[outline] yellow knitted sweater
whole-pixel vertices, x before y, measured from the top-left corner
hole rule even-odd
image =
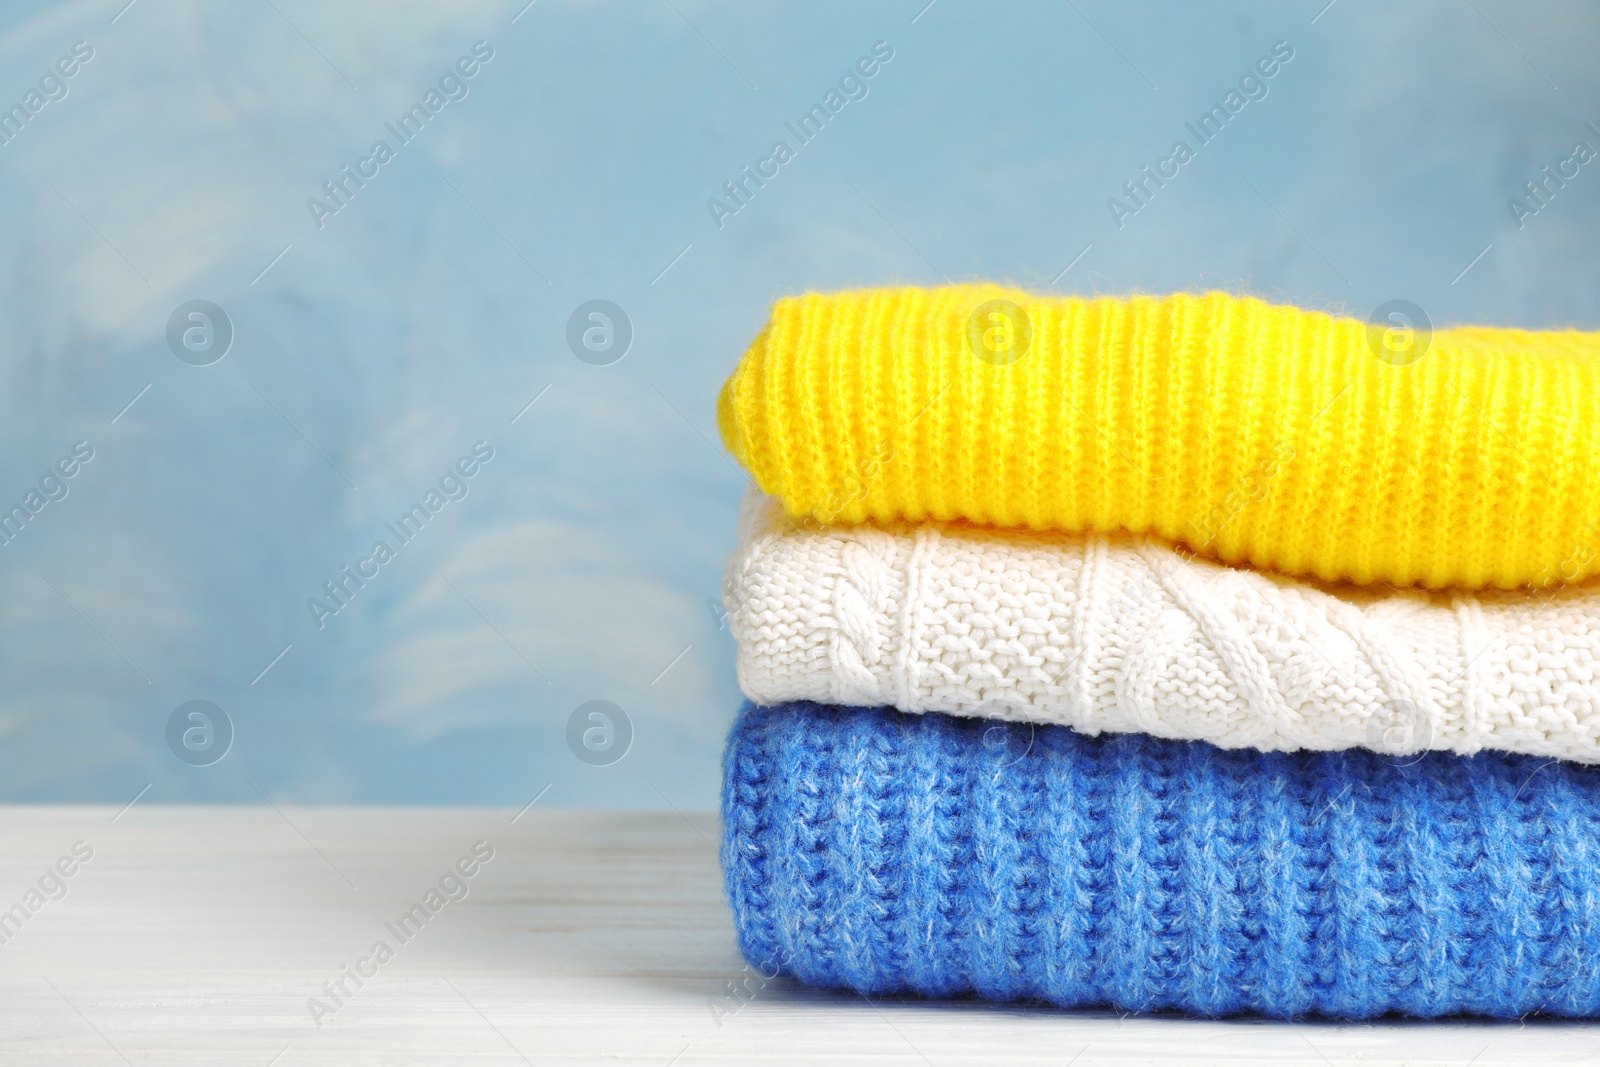
[[[1465,588],[1543,586],[1579,580],[1600,571],[1600,334],[1457,326],[1425,334],[1385,333],[1362,322],[1221,293],[1123,298],[1044,298],[988,284],[882,290],[783,298],[723,389],[717,413],[724,443],[793,518],[824,522],[963,520],[1008,527],[1152,533],[1225,561],[1328,580]]]

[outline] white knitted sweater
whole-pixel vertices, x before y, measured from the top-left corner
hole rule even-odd
[[[752,490],[742,508],[739,546],[729,563],[724,592],[741,687],[758,704],[798,699],[1068,725],[1083,732],[1136,732],[1268,750],[1367,748],[1397,754],[1436,748],[1466,754],[1487,748],[1600,763],[1600,587],[1593,584],[1540,594],[1496,593],[1457,595],[1325,586],[1216,565],[1142,538],[1032,534],[950,525],[802,529],[784,517],[777,502]]]

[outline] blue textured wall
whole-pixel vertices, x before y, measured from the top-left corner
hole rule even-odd
[[[1175,5],[910,3],[765,6],[669,3],[248,4],[109,0],[0,14],[0,106],[21,105],[0,152],[6,223],[0,231],[0,504],[38,507],[0,552],[0,799],[125,801],[150,784],[147,800],[525,803],[550,785],[542,804],[711,807],[721,739],[738,700],[729,640],[712,611],[744,479],[715,443],[713,396],[775,296],[811,288],[992,277],[1062,293],[1237,289],[1364,316],[1389,299],[1413,300],[1435,321],[1600,328],[1600,161],[1533,201],[1522,184],[1600,140],[1600,16],[1584,5],[1303,3]],[[575,757],[566,728],[575,707],[595,698],[625,709],[635,736],[623,760],[595,767]],[[604,366],[577,359],[566,340],[572,310],[594,298],[623,307],[635,335],[624,359]],[[220,762],[189,767],[168,746],[168,718],[190,699],[224,708],[235,736]],[[191,299],[218,304],[234,331],[226,356],[202,367],[177,358],[166,334],[170,315]],[[481,441],[494,451],[408,545],[385,530]],[[842,87],[839,112],[806,144],[787,129],[879,43],[893,57]],[[793,155],[741,205],[721,189],[782,139]],[[1194,155],[1141,204],[1122,191],[1183,139]],[[344,565],[378,571],[333,615],[307,607]],[[1208,144],[1186,128],[1237,87],[1242,105]],[[433,89],[438,112],[405,144],[387,127]],[[371,175],[342,205],[322,189],[347,164]],[[46,475],[80,441],[94,452],[69,478]],[[1240,81],[1283,41],[1272,78]],[[395,554],[380,567],[369,552],[383,538]]]

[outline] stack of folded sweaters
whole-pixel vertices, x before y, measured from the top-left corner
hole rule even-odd
[[[1461,327],[1395,340],[1362,322],[1228,295],[1052,299],[976,284],[783,299],[721,393],[718,415],[724,442],[754,478],[723,593],[747,697],[725,753],[723,866],[742,952],[763,974],[867,993],[966,995],[1124,1009],[1301,1016],[1600,1014],[1600,590],[1600,428],[1600,334]]]

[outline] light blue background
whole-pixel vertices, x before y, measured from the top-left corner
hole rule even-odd
[[[1362,315],[1390,298],[1415,300],[1435,321],[1600,328],[1600,162],[1589,166],[1519,231],[1506,201],[1600,122],[1600,17],[1590,5],[1504,2],[1166,5],[909,3],[762,6],[700,3],[274,3],[111,2],[7,6],[0,29],[0,102],[12,103],[79,38],[95,57],[0,153],[6,224],[0,232],[0,501],[13,502],[79,438],[96,457],[0,556],[0,800],[125,802],[149,784],[146,801],[469,803],[580,805],[706,808],[715,804],[720,742],[739,700],[729,639],[712,614],[744,478],[716,443],[714,396],[775,297],[809,289],[986,278],[1075,293],[1223,288]],[[497,452],[469,490],[319,632],[305,604],[480,438]],[[450,104],[320,231],[305,204],[481,38],[496,51],[462,101]],[[895,51],[869,88],[720,230],[705,204],[882,39]],[[1105,204],[1282,39],[1295,58],[1120,231]],[[205,769],[180,764],[163,740],[170,711],[196,697],[224,706],[238,730],[228,757]],[[591,698],[615,700],[634,720],[633,751],[609,768],[579,763],[563,740],[569,713]],[[203,369],[176,360],[163,338],[171,310],[196,297],[221,304],[237,332],[227,358]],[[637,335],[625,360],[602,368],[579,362],[564,342],[568,314],[593,297],[625,307]]]

